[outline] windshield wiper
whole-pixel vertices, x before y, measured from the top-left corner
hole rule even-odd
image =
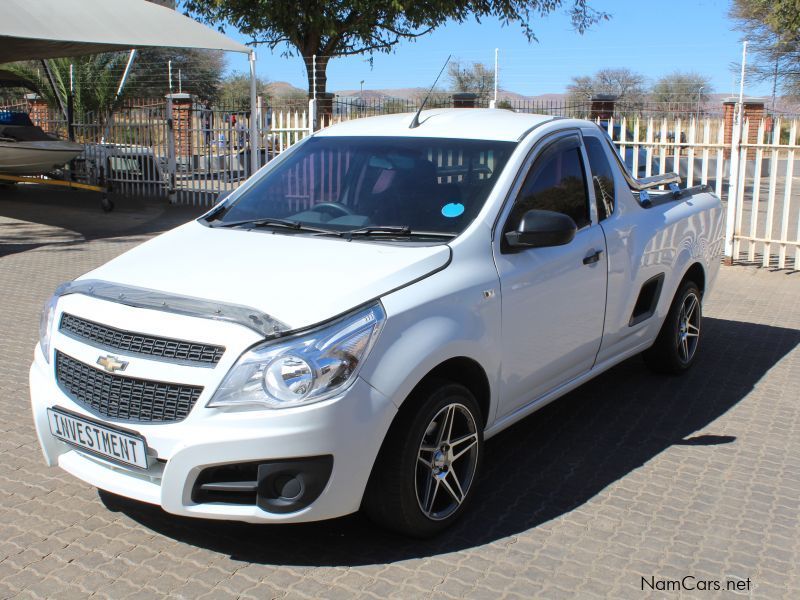
[[[326,229],[307,226],[298,221],[289,220],[277,218],[259,218],[257,219],[252,219],[229,222],[225,222],[214,225],[212,227],[229,228],[248,225],[254,227],[271,226],[282,227],[298,231],[309,231],[317,233],[328,233],[331,231]]]
[[[368,226],[350,230],[338,231],[326,231],[317,235],[328,235],[342,237],[349,240],[355,237],[442,237],[451,238],[457,235],[450,232],[412,230],[409,226],[386,225],[377,225],[375,226]]]

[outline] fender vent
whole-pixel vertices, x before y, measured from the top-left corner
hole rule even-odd
[[[665,273],[661,273],[649,279],[643,284],[635,305],[632,315],[629,322],[629,326],[633,326],[647,319],[653,315],[656,309],[665,277]]]

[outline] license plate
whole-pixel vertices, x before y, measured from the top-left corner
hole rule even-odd
[[[72,445],[111,460],[147,470],[146,443],[144,438],[112,428],[102,424],[55,409],[47,408],[50,431],[56,437]]]

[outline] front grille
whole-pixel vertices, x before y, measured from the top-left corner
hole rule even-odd
[[[224,347],[141,334],[118,329],[69,314],[63,313],[60,324],[60,330],[73,337],[79,338],[107,348],[169,360],[202,363],[212,365],[218,363],[225,351]]]
[[[183,420],[189,413],[203,390],[202,386],[195,386],[161,382],[112,374],[83,363],[59,351],[55,351],[55,367],[57,380],[62,388],[73,401],[104,416],[117,419],[150,422],[173,422]]]

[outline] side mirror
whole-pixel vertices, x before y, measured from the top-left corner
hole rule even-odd
[[[577,227],[572,218],[567,215],[553,211],[533,209],[523,215],[519,225],[515,231],[510,231],[505,234],[505,239],[510,247],[515,248],[547,247],[565,245],[572,241],[577,231]]]

